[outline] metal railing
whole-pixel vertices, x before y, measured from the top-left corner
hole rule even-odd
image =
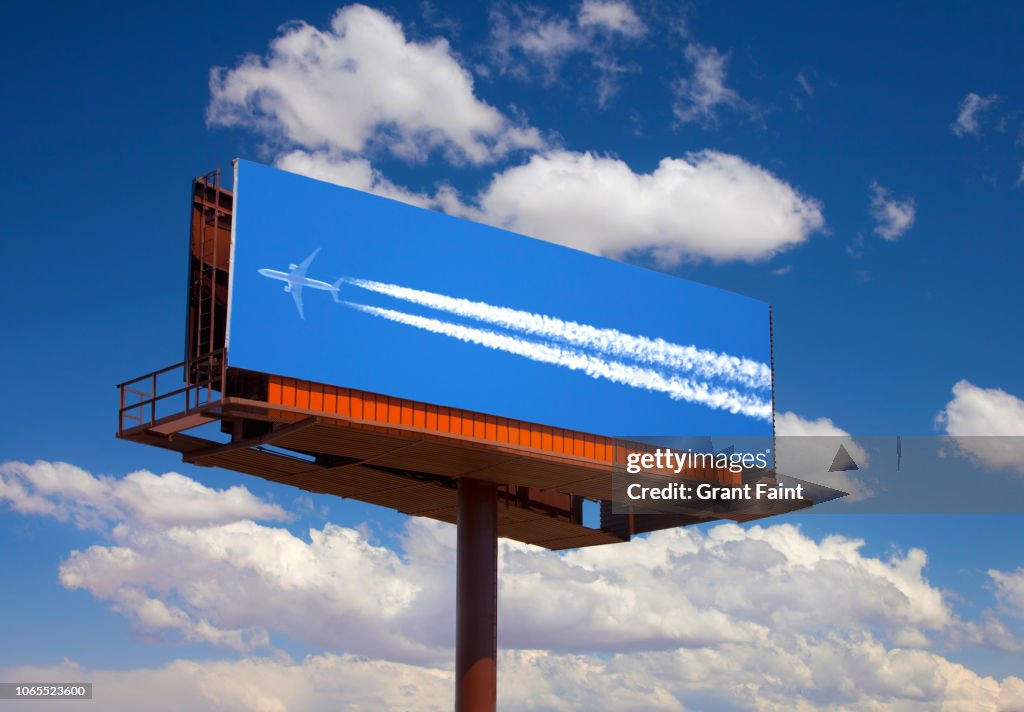
[[[152,426],[160,420],[188,415],[218,402],[226,381],[226,349],[220,349],[203,356],[187,360],[144,375],[118,385],[120,400],[118,427],[118,435],[130,430]],[[171,374],[180,370],[180,380],[174,380],[166,391],[163,381],[173,378]]]

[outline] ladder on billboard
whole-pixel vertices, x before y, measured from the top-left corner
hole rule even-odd
[[[214,332],[216,315],[215,306],[219,211],[217,206],[219,189],[220,175],[219,169],[203,176],[200,180],[203,191],[200,216],[198,268],[194,274],[197,316],[196,327],[195,352],[190,356],[198,358],[213,351]]]

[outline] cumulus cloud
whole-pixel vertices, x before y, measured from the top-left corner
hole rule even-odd
[[[297,149],[282,154],[276,158],[276,166],[284,170],[328,182],[360,190],[421,207],[432,208],[437,206],[437,199],[429,195],[416,192],[395,184],[389,180],[364,157],[348,157],[327,151],[318,151],[310,152]]]
[[[868,452],[848,432],[837,426],[830,418],[807,419],[793,412],[776,413],[777,457],[779,472],[788,475],[848,492],[848,501],[859,501],[872,496],[871,490],[852,472],[828,472],[841,445],[862,470],[870,464]]]
[[[307,540],[282,529],[244,521],[206,527],[176,527],[154,534],[125,523],[114,530],[115,546],[98,545],[72,553],[60,568],[60,583],[67,588],[86,590],[132,621],[138,630],[171,639],[200,640],[237,649],[250,649],[267,645],[270,631],[312,645],[419,662],[437,657],[437,648],[422,644],[419,632],[413,638],[401,632],[419,598],[416,574],[389,549],[370,545],[364,536],[354,530],[331,525],[309,531]]]
[[[183,525],[217,524],[249,519],[266,520],[283,520],[289,516],[279,505],[264,502],[250,493],[245,487],[237,486],[217,491],[179,473],[156,474],[146,471],[137,471],[120,478],[93,475],[68,463],[39,461],[32,463],[9,461],[0,464],[0,501],[6,501],[13,510],[21,513],[47,515],[62,521],[70,521],[82,528],[102,528],[112,522],[133,521],[160,527]]]
[[[480,163],[493,160],[517,148],[539,149],[544,143],[537,131],[513,121],[474,95],[472,75],[462,67],[444,38],[422,43],[408,40],[399,24],[379,11],[359,4],[340,8],[325,31],[299,21],[285,26],[271,43],[266,56],[249,55],[233,68],[214,68],[210,78],[211,100],[206,113],[210,125],[254,127],[284,143],[347,155],[380,146],[403,158],[421,160],[435,150],[442,150],[450,160]]]
[[[957,624],[942,594],[924,579],[925,554],[918,549],[883,560],[862,555],[863,542],[836,536],[816,541],[791,525],[747,528],[723,524],[706,531],[687,529],[658,532],[625,545],[557,554],[510,541],[501,542],[501,618],[516,624],[502,626],[503,645],[524,649],[597,650],[649,650],[740,643],[758,646],[780,631],[810,635],[830,631],[855,631],[883,620],[895,630],[914,629],[924,635],[949,629]],[[264,647],[274,634],[335,651],[434,665],[448,657],[453,627],[454,527],[429,521],[409,520],[400,553],[370,543],[359,531],[330,524],[298,536],[283,528],[189,514],[170,518],[139,507],[115,511],[123,519],[109,522],[111,542],[72,552],[60,568],[60,582],[67,588],[85,590],[133,622],[140,632],[166,638],[203,641],[240,650]],[[39,478],[26,477],[26,492],[57,504],[62,498]],[[164,483],[157,477],[140,482],[148,501],[163,496]],[[225,494],[196,484],[182,489],[201,492],[212,510]],[[18,467],[47,472],[45,463]],[[184,509],[192,513],[198,507],[178,498]]]
[[[867,635],[857,640],[797,640],[791,649],[760,650],[737,644],[720,648],[606,656],[558,655],[543,651],[508,651],[499,654],[499,707],[510,712],[549,710],[554,712],[639,710],[682,712],[689,710],[755,709],[776,712],[899,710],[903,712],[1012,712],[1024,705],[1024,680],[1018,677],[988,678],[938,655],[915,650],[887,649]],[[453,674],[450,670],[325,653],[300,660],[255,658],[197,663],[181,659],[161,667],[114,670],[84,668],[71,663],[48,667],[24,667],[3,669],[5,679],[90,679],[103,694],[102,700],[76,702],[77,707],[115,712],[193,709],[261,712],[359,710],[447,710],[453,705]],[[36,700],[32,709],[65,709],[62,701]]]
[[[896,240],[908,231],[912,226],[916,217],[916,205],[913,197],[900,200],[891,197],[890,191],[886,188],[873,181],[870,186],[869,214],[879,224],[874,228],[874,232],[886,240],[892,241]]]
[[[339,10],[326,30],[300,22],[284,26],[264,56],[249,55],[232,68],[217,68],[211,73],[210,123],[252,129],[275,147],[277,167],[424,207],[437,209],[614,258],[645,252],[666,268],[685,260],[761,260],[800,244],[825,226],[821,203],[770,172],[737,156],[708,150],[663,159],[651,173],[638,173],[618,158],[549,148],[535,130],[514,122],[475,96],[471,76],[444,40],[410,42],[397,22],[374,9],[355,4]],[[520,23],[495,44],[553,58],[582,46],[602,47],[609,37],[637,38],[646,30],[629,3],[612,0],[584,1],[575,20],[551,17],[536,9],[506,8]],[[533,153],[529,161],[496,172],[489,184],[475,194],[461,194],[446,183],[423,193],[388,180],[365,154],[381,147],[406,158],[423,158],[438,149],[452,161],[481,162],[500,158],[517,146]],[[695,97],[708,110],[734,96],[710,76],[724,67],[724,57],[693,44],[691,53],[699,69]],[[614,92],[615,78],[631,69],[595,49],[594,64],[604,68],[598,91],[605,99]]]
[[[683,261],[759,261],[803,243],[825,226],[822,204],[763,168],[734,155],[709,150],[688,154],[683,158],[664,158],[652,173],[636,173],[621,159],[587,153],[551,151],[535,155],[526,163],[495,173],[490,183],[474,196],[465,196],[444,185],[432,195],[415,192],[389,182],[363,159],[343,159],[328,153],[296,150],[280,156],[277,163],[281,168],[492,225],[605,256],[623,258],[636,253],[649,253],[660,266],[671,267]]]
[[[961,380],[952,388],[953,398],[939,414],[938,421],[950,435],[966,435],[983,436],[987,435],[1014,436],[1024,435],[1024,403],[1021,399],[998,388],[984,388],[977,386],[966,380]]]
[[[25,679],[70,680],[90,680],[94,687],[94,700],[74,702],[78,709],[108,712],[175,712],[186,709],[231,712],[328,712],[366,710],[420,710],[438,712],[452,707],[453,675],[450,671],[345,655],[315,655],[296,663],[286,659],[246,658],[235,660],[205,661],[177,660],[161,667],[112,670],[85,668],[71,662],[49,667],[22,667],[5,669],[3,674],[28,675]],[[34,700],[33,709],[66,710],[68,702],[61,700]]]
[[[765,259],[805,241],[825,224],[821,204],[761,167],[729,154],[707,150],[676,158],[664,158],[652,173],[636,173],[621,159],[564,151],[533,156],[528,163],[499,172],[471,206],[447,205],[449,212],[580,249],[619,258],[635,251],[649,250],[662,265],[670,266],[681,261],[706,258],[716,261]]]
[[[685,49],[684,55],[692,68],[691,75],[687,78],[680,78],[674,83],[675,101],[672,112],[679,122],[684,123],[699,121],[710,125],[715,122],[718,108],[722,106],[735,109],[749,110],[750,106],[736,91],[726,86],[728,55],[720,53],[716,48],[690,42]]]
[[[966,380],[961,380],[952,387],[953,397],[936,416],[936,425],[943,428],[948,435],[952,436],[960,452],[984,465],[999,469],[1008,468],[1024,474],[1024,400],[997,388],[985,388],[977,386]]]
[[[883,561],[860,554],[864,542],[831,536],[818,543],[789,525],[747,529],[723,524],[704,534],[697,530],[662,531],[624,546],[556,554],[513,542],[501,543],[501,640],[506,648],[574,650],[652,650],[740,643],[762,646],[779,631],[810,635],[830,631],[855,632],[869,622],[885,621],[894,631],[918,630],[921,637],[955,627],[955,619],[943,597],[922,575],[927,558],[919,549]],[[308,532],[308,540],[280,529],[243,522],[213,527],[173,529],[156,537],[124,527],[115,532],[116,546],[94,546],[71,555],[61,567],[60,580],[65,587],[86,590],[132,621],[140,630],[243,649],[265,646],[272,634],[331,650],[417,663],[438,664],[449,656],[453,623],[454,531],[447,526],[415,519],[407,524],[403,558],[386,548],[371,545],[357,531],[332,525]]]
[[[932,639],[954,639],[963,628],[942,592],[923,575],[928,558],[919,548],[878,557],[863,554],[864,541],[836,535],[815,539],[792,525],[742,527],[728,523],[703,530],[691,528],[656,532],[627,544],[557,553],[502,539],[499,547],[502,709],[685,709],[679,700],[705,708],[861,709],[898,702],[905,708],[994,709],[1020,692],[1014,677],[997,682],[927,651]],[[273,660],[255,658],[199,664],[180,660],[163,668],[128,671],[4,671],[7,679],[89,679],[104,689],[103,710],[130,708],[153,690],[173,690],[174,708],[269,710],[304,709],[397,709],[450,708],[455,528],[426,520],[409,520],[397,551],[373,544],[357,530],[329,524],[301,535],[248,520],[223,522],[191,517],[150,520],[150,508],[126,508],[109,524],[112,541],[72,552],[59,569],[63,586],[87,591],[130,620],[142,635],[204,642],[240,652],[267,649],[276,635],[330,652],[295,663],[276,651]],[[41,477],[27,477],[24,492],[55,504],[61,499]],[[144,479],[139,486],[158,498],[165,483]],[[223,492],[196,488],[213,503]]]
[[[864,542],[834,535],[815,542],[790,525],[745,528],[725,523],[707,530],[680,529],[657,532],[624,546],[586,549],[558,555],[510,545],[503,551],[502,615],[518,623],[502,633],[507,645],[522,648],[541,647],[558,650],[648,650],[714,647],[727,644],[782,645],[794,635],[856,634],[868,620],[883,621],[892,630],[911,628],[928,634],[955,625],[955,618],[941,594],[922,577],[927,558],[919,549],[883,561],[860,554]]]
[[[990,569],[988,573],[996,587],[996,596],[1000,603],[1008,610],[1015,615],[1024,617],[1024,567],[1013,571],[1002,571]]]
[[[967,94],[961,103],[956,120],[950,126],[953,133],[960,137],[968,135],[980,136],[982,125],[989,110],[997,101],[999,97],[995,95],[983,96],[972,92]]]

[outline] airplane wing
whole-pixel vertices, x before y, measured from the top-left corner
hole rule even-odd
[[[300,315],[300,319],[304,319],[302,297],[302,289],[301,285],[294,285],[290,291],[297,309]]]
[[[291,271],[291,275],[300,278],[304,278],[308,268],[321,249],[317,248],[304,260]]]

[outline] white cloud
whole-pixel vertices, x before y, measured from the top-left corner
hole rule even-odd
[[[492,12],[492,37],[491,48],[498,60],[500,69],[521,78],[526,78],[525,68],[517,65],[514,57],[519,54],[540,61],[550,70],[554,70],[568,54],[586,48],[587,37],[578,31],[571,19],[563,17],[549,17],[535,8],[520,9],[513,7],[511,16],[497,11]]]
[[[583,550],[559,555],[504,540],[501,547],[501,596],[502,644],[509,647],[572,650],[648,650],[739,643],[764,646],[778,633],[854,632],[882,621],[894,631],[942,632],[956,623],[941,593],[922,577],[926,557],[919,549],[883,561],[861,555],[862,542],[837,536],[815,542],[790,525],[747,529],[723,524],[704,534],[694,529],[659,532],[625,546]],[[116,546],[96,546],[72,554],[61,567],[60,580],[65,587],[87,590],[133,622],[140,631],[156,635],[169,633],[239,649],[263,646],[274,634],[326,649],[421,663],[439,663],[449,656],[454,621],[450,583],[454,574],[453,528],[413,519],[406,528],[404,560],[388,549],[371,545],[357,531],[331,525],[309,532],[308,542],[283,530],[245,522],[148,534],[123,525],[115,532]]]
[[[680,122],[685,123],[699,121],[710,124],[715,122],[717,109],[721,106],[737,109],[749,110],[749,105],[732,89],[725,85],[727,69],[728,55],[720,53],[717,49],[692,42],[685,49],[684,56],[693,68],[690,78],[679,78],[674,85],[676,98],[673,108],[674,117]]]
[[[861,638],[820,640],[796,638],[790,646],[767,651],[728,645],[718,650],[679,650],[670,655],[646,654],[628,662],[639,675],[641,670],[697,709],[754,709],[778,712],[822,710],[945,710],[972,711],[1008,709],[1000,699],[1015,700],[1017,677],[1008,677],[1002,682],[979,675],[963,666],[927,652],[897,648],[889,649],[864,634]],[[612,662],[621,665],[627,661],[617,658]]]
[[[905,234],[912,226],[916,218],[916,205],[913,197],[900,200],[891,197],[890,191],[874,181],[870,185],[870,193],[869,212],[871,216],[879,224],[874,228],[874,232],[886,240],[893,241]]]
[[[506,712],[647,710],[661,712],[750,709],[778,712],[897,710],[901,712],[1014,712],[1024,706],[1024,680],[1012,675],[998,681],[934,654],[914,650],[888,649],[868,636],[854,640],[794,640],[790,649],[763,650],[742,645],[614,656],[558,655],[542,651],[510,651],[499,654],[498,706]],[[300,661],[258,658],[203,662],[178,660],[159,668],[108,670],[82,667],[70,662],[48,667],[20,667],[1,670],[5,679],[91,680],[99,698],[74,703],[78,709],[126,712],[142,709],[158,712],[187,709],[235,712],[262,712],[358,710],[444,710],[452,708],[454,683],[452,671],[342,655],[312,655]],[[66,701],[35,700],[32,709],[64,710]]]
[[[332,525],[309,531],[307,541],[282,528],[266,527],[247,521],[216,526],[172,528],[154,535],[127,522],[113,531],[116,546],[96,546],[72,553],[60,568],[60,583],[70,589],[85,589],[133,622],[140,632],[249,649],[267,645],[269,631],[324,648],[421,662],[438,659],[439,643],[423,643],[430,635],[403,632],[413,613],[427,614],[428,602],[422,599],[417,566],[406,566],[390,549],[372,545],[357,531]]]
[[[939,423],[945,426],[946,432],[951,435],[980,436],[1024,436],[1024,401],[1000,389],[979,387],[966,380],[961,380],[952,388],[953,398],[939,415]]]
[[[946,433],[954,438],[957,446],[961,452],[983,464],[995,468],[1010,468],[1024,474],[1024,400],[997,388],[982,388],[962,379],[952,387],[953,397],[936,417],[936,425],[944,428]]]
[[[298,149],[279,155],[275,162],[278,168],[320,180],[372,193],[420,207],[429,208],[436,206],[436,199],[422,193],[418,193],[393,183],[382,175],[367,159],[360,157],[346,157],[326,151],[309,152]]]
[[[980,136],[981,128],[987,112],[998,99],[998,95],[982,96],[972,92],[967,94],[961,103],[957,118],[950,126],[953,133],[961,137],[968,135]]]
[[[707,150],[663,159],[652,173],[637,173],[619,159],[547,148],[536,131],[516,124],[474,96],[471,77],[443,39],[424,44],[407,40],[399,24],[376,10],[355,4],[341,9],[325,31],[297,22],[283,28],[264,56],[248,56],[232,68],[212,71],[209,122],[253,129],[277,149],[277,167],[424,207],[433,208],[619,259],[635,252],[647,253],[667,268],[683,260],[762,260],[801,243],[825,226],[821,204],[761,167],[733,155]],[[631,69],[602,52],[609,35],[636,38],[642,25],[629,3],[594,0],[581,4],[577,21],[548,16],[536,9],[508,9],[520,22],[505,34],[521,49],[554,57],[581,45],[583,36],[604,76],[598,83],[602,102],[614,93],[616,78]],[[527,163],[502,170],[477,195],[461,195],[445,183],[431,193],[413,190],[388,180],[363,154],[383,146],[402,156],[420,158],[439,148],[452,160],[488,161],[504,155],[514,146],[536,152]],[[712,77],[715,65],[724,71],[724,57],[693,44],[699,79],[696,91],[702,106],[710,108],[734,95]]]
[[[492,11],[492,48],[503,70],[515,73],[512,61],[517,52],[527,58],[538,59],[552,69],[570,53],[580,51],[599,52],[606,48],[602,40],[608,39],[607,35],[620,35],[627,38],[637,39],[645,34],[647,28],[628,2],[620,0],[584,0],[575,19],[563,16],[552,15],[537,7],[509,6]]]
[[[444,38],[422,43],[408,41],[399,24],[379,11],[362,5],[350,5],[338,11],[325,31],[302,22],[290,24],[271,43],[266,57],[249,55],[232,69],[217,68],[211,72],[208,120],[213,125],[252,127],[293,145],[349,155],[378,145],[408,159],[421,159],[438,148],[451,160],[479,163],[499,158],[514,148],[538,149],[544,144],[536,130],[518,125],[474,95],[472,77],[460,64]]]
[[[598,102],[599,107],[604,108],[619,91],[621,79],[627,74],[638,71],[638,67],[634,65],[624,64],[608,56],[595,56],[592,63],[600,71],[597,82]]]
[[[592,28],[619,33],[627,37],[638,38],[645,34],[646,28],[629,3],[622,0],[584,0],[578,16],[578,24],[581,28],[588,29]]]
[[[345,158],[322,152],[294,150],[277,158],[280,168],[488,224],[593,253],[621,259],[633,253],[649,252],[660,266],[671,267],[683,261],[755,261],[767,259],[804,242],[825,226],[822,204],[761,167],[737,156],[709,150],[688,154],[683,158],[664,158],[652,173],[636,173],[621,159],[560,150],[536,154],[526,163],[495,173],[490,183],[475,196],[466,197],[444,185],[432,196],[394,185],[363,159]]]
[[[776,414],[776,432],[777,462],[780,473],[848,492],[848,501],[860,501],[871,496],[873,492],[852,472],[828,472],[840,446],[844,447],[861,470],[870,464],[869,454],[848,432],[835,425],[831,419],[823,417],[815,420],[806,419],[792,412],[781,412]]]
[[[833,536],[815,542],[790,525],[744,528],[728,523],[707,530],[680,529],[657,532],[626,545],[579,550],[561,556],[509,544],[503,552],[501,601],[503,618],[517,623],[502,630],[506,646],[568,650],[655,650],[681,647],[714,649],[723,643],[762,647],[786,646],[794,635],[857,635],[868,621],[882,622],[891,630],[908,628],[937,633],[956,622],[940,591],[930,586],[921,575],[927,558],[920,549],[883,561],[861,555],[862,541]]]
[[[646,26],[627,1],[584,0],[576,18],[554,15],[538,7],[511,5],[500,6],[491,11],[491,33],[490,50],[499,70],[523,81],[538,75],[543,84],[554,84],[563,65],[574,54],[583,54],[590,62],[579,70],[597,69],[598,104],[603,108],[617,91],[621,75],[639,69],[614,58],[613,47],[620,39],[637,40],[646,33]]]
[[[277,505],[263,502],[243,487],[237,486],[224,490],[214,490],[178,473],[154,474],[147,471],[133,472],[122,478],[95,476],[68,463],[38,461],[32,464],[10,461],[0,464],[0,501],[7,501],[14,511],[52,516],[60,521],[71,521],[81,528],[100,528],[110,523],[129,520],[161,527],[183,525],[218,524],[248,519],[281,520],[289,516]]]
[[[621,159],[564,151],[533,156],[528,163],[499,172],[471,206],[447,203],[447,211],[579,249],[619,258],[635,251],[650,250],[662,265],[670,266],[684,260],[762,260],[805,241],[825,224],[820,202],[803,194],[765,169],[733,155],[707,150],[676,158],[663,158],[653,173],[636,173]]]
[[[1003,606],[1015,615],[1024,617],[1024,567],[1013,571],[1002,571],[991,569],[987,572],[996,586],[996,594],[997,598]]]
[[[86,669],[69,661],[57,666],[8,668],[3,674],[28,675],[25,679],[86,680],[93,682],[94,700],[74,702],[78,709],[108,712],[175,712],[179,710],[204,710],[228,712],[327,712],[367,710],[420,710],[437,712],[452,707],[453,674],[449,671],[344,655],[308,656],[298,664],[286,659],[251,658],[238,660],[207,661],[177,660],[159,668],[139,668],[131,670]],[[33,710],[67,710],[66,700],[34,700]]]
[[[1024,689],[1013,677],[997,682],[927,651],[931,638],[957,635],[964,629],[942,592],[925,579],[926,553],[917,549],[880,558],[863,554],[864,541],[834,535],[814,540],[792,525],[742,527],[728,523],[706,529],[679,529],[652,533],[627,544],[555,553],[503,539],[500,545],[500,624],[502,709],[625,709],[752,708],[775,710],[884,708],[893,703],[901,709],[998,709],[999,700],[1017,700]],[[455,528],[426,520],[409,520],[398,552],[374,545],[356,530],[330,525],[309,531],[307,538],[250,521],[173,523],[179,518],[150,520],[146,508],[127,508],[109,533],[115,542],[72,552],[60,570],[60,582],[107,602],[146,636],[173,632],[183,640],[202,641],[239,651],[265,647],[274,635],[333,651],[294,663],[284,657],[203,663],[178,661],[162,668],[118,672],[72,668],[4,670],[4,679],[90,679],[101,689],[103,710],[132,709],[155,690],[168,691],[174,708],[245,710],[450,708]],[[61,498],[42,477],[25,479],[26,492],[56,504]],[[161,496],[163,482],[141,480],[148,501]],[[213,503],[221,492],[197,489]]]
[[[686,529],[657,532],[628,544],[556,554],[513,542],[501,542],[502,620],[517,622],[503,627],[503,644],[521,648],[554,648],[579,651],[625,647],[641,650],[738,642],[761,644],[779,632],[813,634],[824,630],[853,632],[884,621],[891,629],[939,633],[957,624],[942,594],[922,576],[927,557],[919,549],[884,560],[861,555],[862,542],[834,536],[816,542],[791,525],[747,528],[723,524],[706,531]],[[306,537],[246,520],[214,523],[188,516],[150,518],[150,508],[123,509],[109,534],[114,542],[72,552],[59,569],[63,586],[87,591],[127,617],[142,633],[206,641],[239,650],[262,646],[275,634],[327,649],[421,663],[446,659],[452,640],[453,611],[450,586],[454,571],[454,527],[422,520],[409,520],[402,544],[404,555],[371,543],[358,531],[334,525],[309,530]],[[156,477],[140,483],[150,501],[162,495],[162,483]],[[38,478],[26,479],[28,492],[58,503],[60,494],[32,489]],[[222,501],[222,492],[202,488],[211,506]],[[45,464],[30,466],[45,473]]]

